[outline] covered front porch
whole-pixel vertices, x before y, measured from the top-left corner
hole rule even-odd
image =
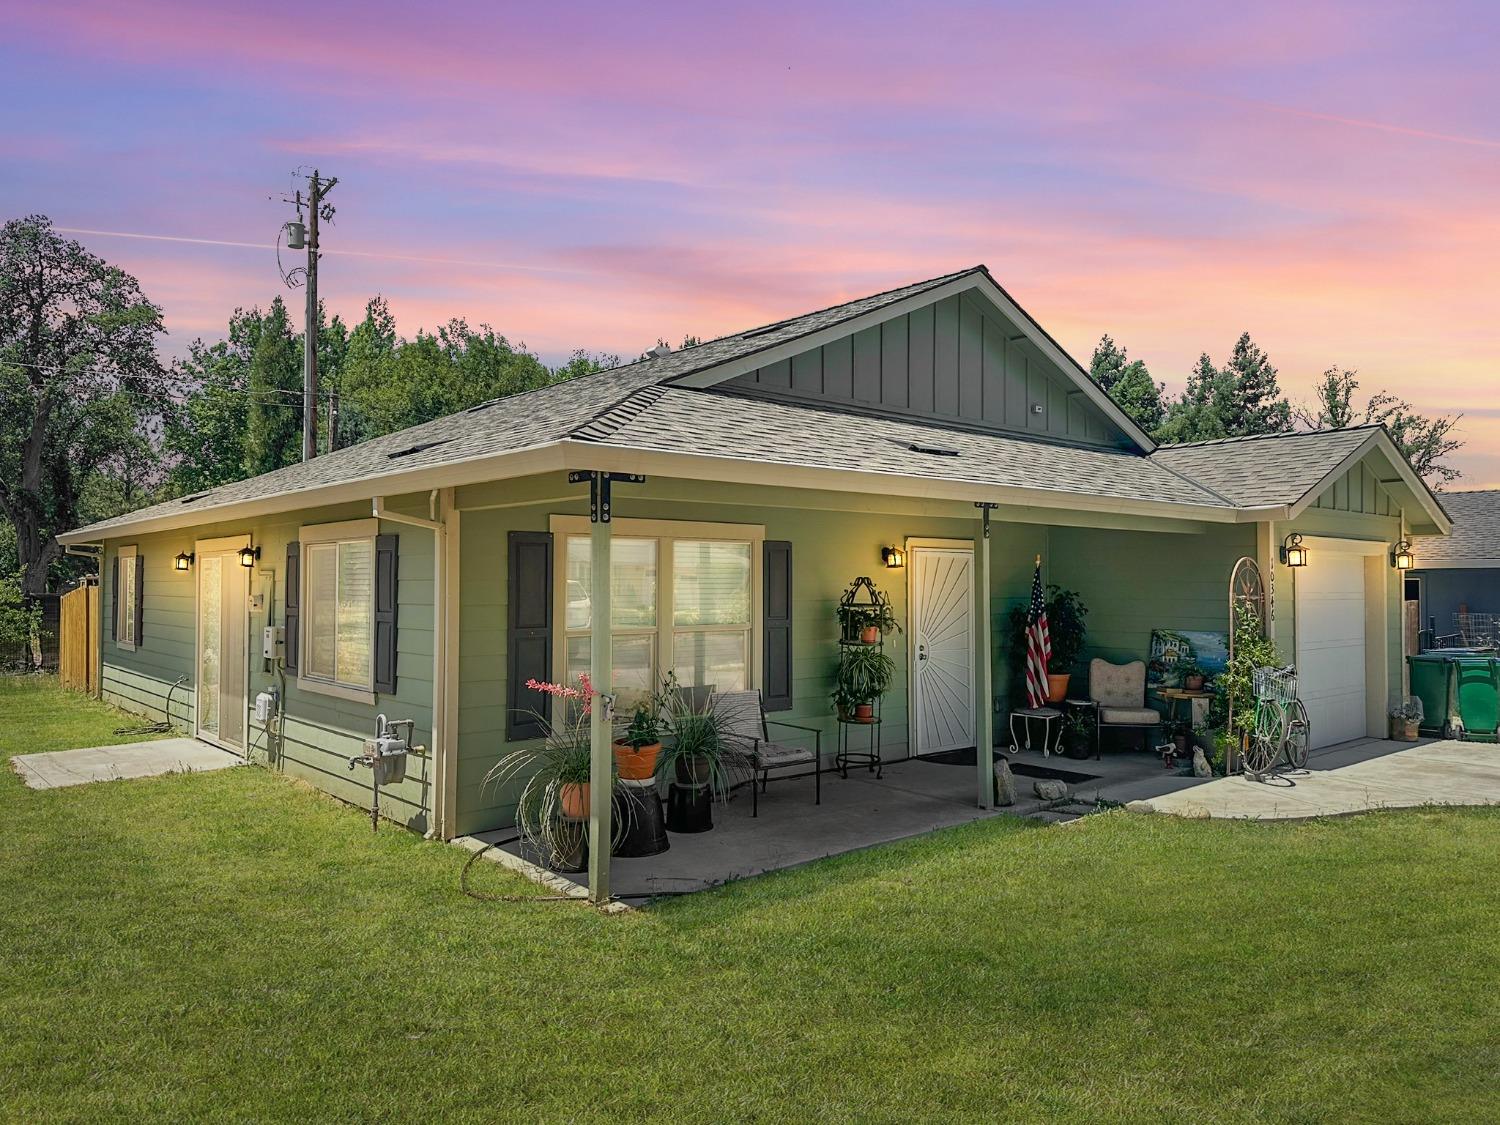
[[[1107,751],[1100,759],[1079,761],[1033,751],[995,754],[1010,761],[1016,776],[1017,800],[1013,806],[984,808],[974,799],[973,752],[913,758],[886,765],[880,780],[868,768],[851,769],[846,779],[834,770],[822,776],[822,804],[815,804],[813,778],[774,779],[759,798],[758,816],[752,816],[749,788],[738,788],[728,801],[713,806],[713,830],[700,833],[669,833],[669,849],[655,856],[610,859],[611,896],[629,902],[686,893],[1000,815],[1024,816],[1056,824],[1131,801],[1174,793],[1201,784],[1202,780],[1163,769],[1158,756],[1136,750]],[[536,856],[515,839],[514,830],[499,829],[464,837],[459,843],[511,866],[531,865],[528,874],[540,874]],[[588,872],[549,873],[554,887],[587,896]],[[1039,798],[1033,782],[1046,778],[1063,781],[1069,791],[1063,800]]]

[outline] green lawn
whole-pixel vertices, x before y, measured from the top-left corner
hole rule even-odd
[[[1062,829],[997,819],[613,917],[573,903],[481,903],[458,892],[463,853],[389,827],[372,836],[366,816],[257,767],[34,793],[0,770],[0,1113],[10,1120],[488,1120],[669,1118],[675,1120],[1139,1119],[1144,1120],[1486,1120],[1500,1114],[1496,984],[1500,973],[1500,811],[1415,811],[1292,826],[1241,825],[1107,814]],[[0,680],[0,755],[110,741],[122,714],[35,680]],[[481,864],[485,890],[527,892],[531,885]]]

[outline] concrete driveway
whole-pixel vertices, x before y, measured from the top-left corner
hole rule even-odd
[[[1414,745],[1380,740],[1368,740],[1314,753],[1308,769],[1261,783],[1239,776],[1218,779],[1175,792],[1154,795],[1129,807],[1180,816],[1251,819],[1300,819],[1424,805],[1500,805],[1500,745],[1447,740]]]
[[[197,772],[226,768],[240,763],[241,758],[192,738],[174,737],[123,745],[75,749],[14,756],[10,761],[27,786],[33,789],[50,789],[102,781],[155,776],[176,772]]]

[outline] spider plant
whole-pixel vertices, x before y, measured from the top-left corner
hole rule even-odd
[[[710,699],[696,708],[685,690],[666,693],[666,727],[671,737],[666,741],[658,763],[659,774],[675,771],[677,782],[687,785],[707,785],[718,799],[725,800],[732,784],[730,773],[730,752],[723,734],[723,724]]]

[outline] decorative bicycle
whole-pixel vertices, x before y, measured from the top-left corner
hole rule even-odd
[[[1262,775],[1272,771],[1284,760],[1293,771],[1305,768],[1310,745],[1310,722],[1305,708],[1297,695],[1297,675],[1294,667],[1282,668],[1259,668],[1254,671],[1252,682],[1255,699],[1254,723],[1243,765],[1246,772],[1253,775]]]

